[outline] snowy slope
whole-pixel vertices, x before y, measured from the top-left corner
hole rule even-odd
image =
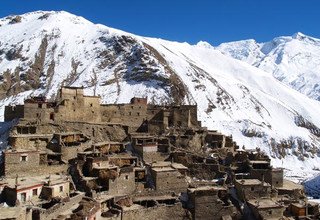
[[[65,12],[43,12],[39,11],[21,15],[21,20],[14,16],[4,18],[0,20],[0,90],[0,108],[9,103],[22,103],[24,98],[31,95],[44,95],[49,99],[53,99],[60,85],[85,86],[85,93],[100,95],[104,103],[115,103],[128,102],[132,96],[148,96],[150,102],[156,103],[197,104],[203,125],[232,135],[239,145],[244,145],[248,148],[260,148],[272,156],[274,165],[296,170],[302,167],[308,170],[319,168],[320,120],[319,116],[320,102],[313,100],[275,79],[270,73],[249,64],[262,55],[257,48],[262,46],[252,41],[243,43],[251,50],[248,57],[245,50],[234,52],[241,61],[225,55],[205,42],[194,45],[138,36],[104,26],[94,24],[84,19]]]
[[[253,40],[247,40],[235,42],[225,43],[222,44],[216,48],[223,53],[236,59],[241,60],[272,74],[276,78],[296,90],[314,99],[320,101],[320,39],[310,37],[298,32],[292,36],[288,37],[278,37],[267,43],[258,43]]]

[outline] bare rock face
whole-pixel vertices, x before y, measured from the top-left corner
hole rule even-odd
[[[192,45],[138,36],[101,25],[96,25],[84,19],[65,12],[43,12],[39,11],[0,19],[0,108],[2,112],[5,105],[22,103],[27,96],[44,95],[48,99],[55,99],[60,86],[83,86],[87,95],[100,95],[103,103],[127,103],[134,96],[147,97],[150,104],[197,104],[199,119],[210,129],[216,129],[226,134],[232,134],[239,145],[244,145],[248,148],[260,147],[276,160],[283,158],[298,158],[302,165],[311,167],[312,161],[318,158],[320,140],[319,133],[320,124],[319,115],[320,103],[278,82],[281,77],[274,77],[260,66],[244,63],[261,58],[288,39],[277,39],[274,44],[261,45],[253,41],[242,43],[243,47],[230,46],[215,48],[207,44]],[[300,36],[289,42],[311,40]],[[286,58],[285,54],[274,61],[280,64]],[[312,44],[315,48],[318,44],[316,40],[306,49]],[[292,62],[300,61],[292,58]]]

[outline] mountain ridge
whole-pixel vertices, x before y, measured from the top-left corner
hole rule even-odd
[[[275,38],[271,41],[264,43],[260,43],[250,40],[239,41],[224,43],[215,48],[226,55],[245,62],[251,65],[261,69],[271,74],[280,81],[315,100],[320,100],[320,40],[306,35],[300,32],[298,32],[290,36],[284,36]]]

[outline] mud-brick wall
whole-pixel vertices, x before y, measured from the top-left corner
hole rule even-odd
[[[38,151],[30,152],[32,151],[24,153],[18,152],[6,152],[4,158],[5,175],[8,176],[24,175],[25,176],[29,174],[27,173],[33,173],[40,163],[40,155]],[[26,156],[26,161],[22,161],[24,156]]]
[[[24,116],[24,106],[22,105],[17,105],[15,106],[5,106],[4,117],[4,121],[10,121],[14,119],[15,118],[23,118]]]
[[[54,197],[60,197],[64,198],[68,196],[70,193],[70,182],[64,182],[57,184],[48,186],[44,186],[41,193],[42,198],[49,200],[53,198]],[[60,187],[62,187],[62,191],[60,191]]]
[[[171,205],[160,205],[152,207],[129,210],[125,210],[123,213],[122,218],[123,220],[140,219],[155,219],[168,220],[177,219],[175,220],[184,219],[188,219],[187,216],[186,211],[181,207],[183,206],[179,203]]]
[[[33,210],[33,215],[35,218],[36,219],[53,219],[57,218],[60,214],[66,211],[70,210],[78,204],[79,204],[83,197],[83,195],[81,194],[75,196],[70,198],[70,201],[66,202],[62,202],[57,204],[50,208],[46,210]]]
[[[71,146],[61,147],[62,159],[67,161],[68,160],[75,158],[76,158],[78,153],[81,152],[82,152],[86,149],[90,148],[91,146],[86,144],[82,144],[78,146]]]
[[[263,197],[270,197],[271,191],[271,187],[266,185],[245,185],[239,184],[236,180],[235,186],[239,197],[242,201],[246,200],[255,199]]]
[[[271,176],[272,179],[271,180],[270,184],[274,187],[282,187],[283,185],[283,181],[284,177],[283,179],[284,174],[283,173],[283,169],[272,169]]]
[[[119,104],[121,105],[102,105],[101,107],[102,121],[104,122],[117,123],[121,123],[126,125],[129,126],[129,130],[133,132],[137,130],[148,117],[147,114],[147,105],[124,104],[123,104]]]
[[[182,192],[187,191],[188,185],[186,181],[184,176],[183,176],[177,171],[165,171],[157,172],[153,170],[151,170],[151,174],[154,182],[155,184],[156,190],[161,191],[167,191]]]
[[[173,117],[172,124],[173,126],[184,127],[198,127],[199,125],[197,118],[197,106],[191,105],[183,105],[181,106],[175,107],[172,109],[173,113]]]
[[[45,150],[48,143],[51,138],[51,137],[46,138],[44,137],[41,138],[24,136],[13,136],[9,137],[9,145],[12,146],[13,149],[20,150],[18,149],[25,150]]]
[[[135,180],[135,176],[133,171],[131,172],[120,172],[120,175],[114,180],[110,179],[109,182],[109,194],[116,194],[121,195],[126,194],[130,194],[134,192],[136,188]]]
[[[224,206],[224,203],[219,199],[218,195],[218,191],[214,190],[199,190],[201,191],[196,191],[190,194],[189,195],[190,201],[193,207],[191,211],[192,213],[193,219],[220,219],[225,215],[232,215],[233,212],[236,212],[236,208],[232,206]]]
[[[277,207],[260,209],[249,204],[249,206],[251,209],[254,215],[257,219],[282,219],[283,215],[283,213],[285,209],[284,207]]]
[[[51,114],[54,112],[54,109],[50,107],[48,107],[46,103],[30,103],[26,102],[24,105],[24,118],[28,120],[38,121],[45,122],[51,122],[50,115]]]
[[[101,116],[100,103],[99,105],[100,100],[99,97],[78,97],[78,96],[74,98],[76,99],[64,100],[64,101],[61,106],[60,104],[55,114],[55,121],[69,121],[90,122],[101,122]]]

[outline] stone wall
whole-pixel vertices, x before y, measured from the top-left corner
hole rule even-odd
[[[87,122],[96,123],[101,122],[100,102],[100,98],[98,97],[76,96],[69,99],[67,99],[62,102],[61,103],[55,112],[55,121],[70,121]]]
[[[39,136],[30,134],[32,135],[20,135],[10,136],[8,141],[10,146],[17,150],[21,149],[22,150],[45,150],[48,144],[52,137],[52,135],[44,136],[39,135]]]
[[[9,178],[13,178],[17,175],[20,177],[30,177],[34,176],[52,174],[59,173],[63,172],[66,173],[68,168],[68,165],[64,164],[58,165],[35,165],[35,164],[28,166],[26,166],[22,164],[17,165],[11,164],[9,169],[8,170],[6,163],[5,165],[5,176]]]
[[[130,194],[134,192],[136,188],[135,179],[135,174],[132,169],[132,171],[130,172],[120,172],[119,176],[113,180],[111,179],[107,180],[109,181],[109,191],[108,189],[109,194],[118,195]]]
[[[64,198],[69,196],[70,192],[70,182],[66,181],[68,182],[64,182],[51,185],[47,185],[43,186],[41,194],[41,198],[45,199],[46,200],[50,200],[55,197],[60,197]]]
[[[28,151],[24,152],[4,152],[4,168],[6,177],[10,176],[14,176],[19,175],[19,176],[24,175],[28,175],[28,173],[34,172],[40,165],[40,155],[39,151]]]
[[[154,182],[156,190],[163,191],[167,191],[182,192],[187,191],[188,185],[184,176],[180,174],[180,172],[176,170],[165,172],[166,171],[161,172],[158,172],[152,169],[151,168],[151,172],[152,178]]]
[[[242,201],[253,199],[257,199],[263,197],[270,197],[271,193],[271,187],[269,184],[263,183],[265,184],[253,185],[247,185],[239,184],[237,180],[235,183],[236,190],[239,197]]]
[[[54,108],[51,107],[50,104],[49,104],[45,102],[41,102],[37,103],[38,102],[27,102],[27,100],[24,104],[24,119],[40,122],[49,122],[53,121],[50,117],[50,115],[54,113]]]
[[[53,219],[57,218],[60,214],[64,212],[72,209],[75,205],[79,204],[83,197],[83,196],[81,193],[70,198],[70,199],[71,200],[58,203],[51,207],[47,209],[34,209],[33,212],[33,219]]]
[[[147,119],[147,105],[133,104],[122,104],[114,105],[116,104],[112,105],[101,105],[101,112],[102,118],[101,118],[103,122],[116,123],[122,123],[130,127],[131,128],[130,132],[134,132],[138,130],[146,119]]]
[[[189,194],[190,200],[192,206],[191,210],[193,218],[194,219],[221,219],[223,216],[228,215],[236,214],[236,208],[231,204],[225,204],[218,196],[218,191],[210,190],[202,190],[204,191],[199,190]]]
[[[182,219],[188,219],[187,216],[188,216],[186,212],[182,207],[181,203],[177,203],[173,205],[159,205],[152,207],[147,208],[143,208],[124,210],[122,214],[122,220],[143,219],[159,219],[163,220]]]

